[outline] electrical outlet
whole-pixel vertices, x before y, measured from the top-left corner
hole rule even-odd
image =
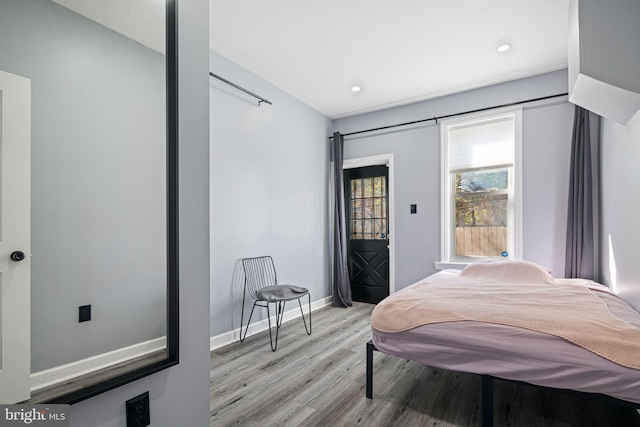
[[[145,427],[150,425],[149,391],[126,401],[126,427]]]
[[[412,214],[416,214],[417,212],[417,204],[411,204],[410,207],[410,213]]]
[[[79,322],[83,322],[92,320],[91,319],[91,305],[85,305],[79,307]]]

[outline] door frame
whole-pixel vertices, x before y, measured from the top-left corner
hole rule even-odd
[[[343,170],[365,167],[369,166],[384,165],[388,166],[388,234],[389,256],[389,295],[395,293],[395,223],[394,204],[394,153],[386,154],[343,160]]]

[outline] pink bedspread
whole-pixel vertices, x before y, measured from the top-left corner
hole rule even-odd
[[[527,382],[536,385],[605,394],[625,400],[640,403],[640,370],[628,368],[608,360],[561,338],[542,333],[511,326],[472,321],[458,321],[423,325],[401,332],[388,333],[372,328],[374,345],[382,352],[432,366],[459,371],[492,375],[496,377]],[[640,314],[602,285],[578,279],[562,279],[561,282],[586,284],[606,305],[613,315],[640,329]],[[458,276],[460,272],[448,269],[433,276]],[[399,292],[398,294],[408,291],[410,287]]]
[[[508,261],[468,266],[458,275],[437,275],[414,284],[408,289],[382,301],[374,309],[371,319],[371,326],[382,332],[399,332],[427,324],[460,321],[475,321],[517,327],[556,336],[586,349],[623,366],[640,370],[640,330],[612,314],[604,302],[582,283],[557,281],[540,267],[532,263],[517,261]]]

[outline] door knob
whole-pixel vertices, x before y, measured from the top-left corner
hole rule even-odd
[[[21,251],[13,251],[10,256],[11,260],[16,261],[20,261],[24,260],[25,256],[25,254]]]

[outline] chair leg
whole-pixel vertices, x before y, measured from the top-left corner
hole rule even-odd
[[[281,301],[277,303],[277,311],[279,315],[277,317],[277,326],[279,329],[282,323],[285,305],[286,303],[286,301]]]
[[[276,352],[277,347],[278,335],[280,327],[282,320],[284,309],[283,305],[279,302],[275,303],[276,307],[276,322],[275,343],[272,335],[271,320],[269,307],[270,303],[267,303],[267,314],[269,331],[270,339],[271,350]]]
[[[267,312],[268,324],[270,339],[270,343],[272,351],[276,351],[277,347],[278,337],[280,328],[282,324],[285,309],[286,301],[275,302],[274,304],[276,308],[276,314],[275,319],[276,323],[275,328],[276,330],[274,339],[271,326],[270,305],[271,304],[267,303]],[[308,328],[302,307],[300,297],[298,300],[305,328],[306,333],[310,336],[312,331],[311,314],[311,307],[310,294],[308,294],[309,304],[309,323]],[[253,307],[252,309],[251,315],[253,312]]]
[[[307,335],[311,335],[312,330],[311,317],[311,307],[310,294],[308,294],[309,304],[309,325],[308,329],[307,326],[303,310],[301,305],[301,301],[299,297],[298,300],[301,312],[302,317]]]
[[[250,325],[250,321],[256,305],[257,301],[255,301],[252,307],[252,309],[244,332],[244,336],[242,333],[243,317],[244,311],[244,302],[243,304],[243,308],[241,316],[240,340],[241,343],[245,340],[249,325]]]

